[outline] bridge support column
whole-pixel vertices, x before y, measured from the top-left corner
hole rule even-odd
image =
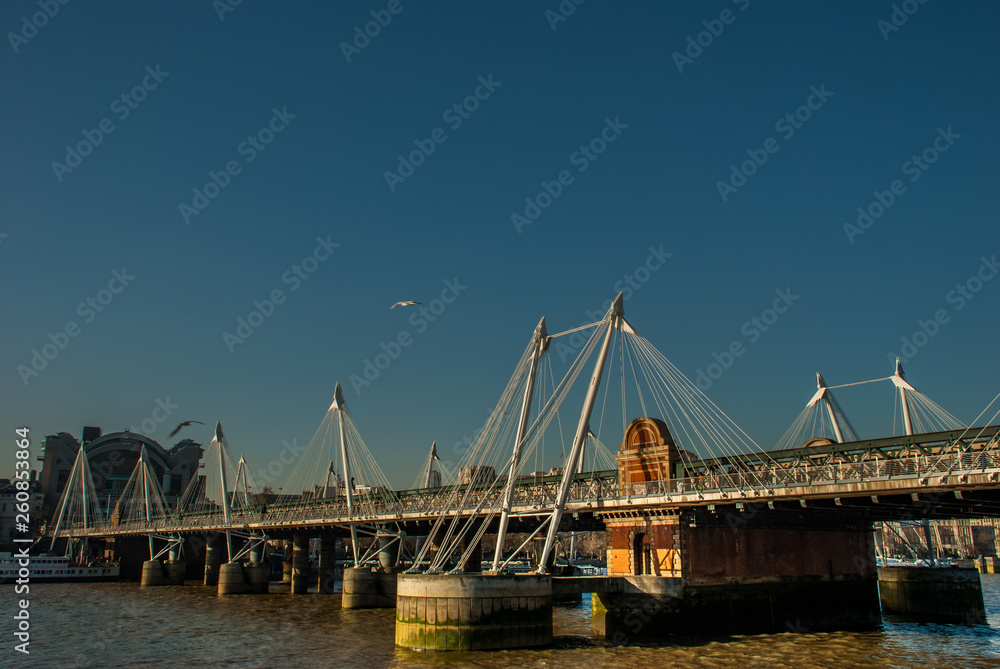
[[[370,567],[344,568],[342,591],[342,608],[348,609],[369,608],[392,608],[396,606],[397,581],[398,575],[393,573],[374,573]]]
[[[120,566],[120,579],[125,580],[141,581],[144,562],[149,558],[148,542],[145,537],[117,537],[114,541],[114,555]]]
[[[164,570],[163,564],[158,560],[148,560],[143,563],[140,587],[147,587],[167,585],[170,584]]]
[[[593,595],[593,630],[617,644],[643,638],[656,639],[674,633],[709,633],[730,634],[858,629],[867,631],[878,626],[880,619],[873,533],[865,520],[823,518],[805,513],[770,511],[766,503],[714,510],[698,510],[606,519],[609,533],[608,576],[624,575],[627,586],[620,591]]]
[[[470,554],[465,560],[461,562],[460,570],[467,574],[474,574],[482,572],[482,542],[481,540],[472,545],[470,536],[462,539],[460,546],[461,555],[464,555],[471,545],[472,549]],[[469,530],[471,535],[473,530]]]
[[[282,564],[282,582],[290,585],[292,581],[293,563],[293,541],[284,541],[284,558]]]
[[[220,565],[222,562],[222,554],[226,549],[224,541],[222,537],[217,535],[210,538],[205,547],[205,560],[204,585],[209,586],[215,586],[219,584]]]
[[[309,537],[305,534],[297,534],[293,536],[291,590],[292,594],[306,594],[309,586],[309,574],[310,570],[309,555]]]
[[[550,576],[528,575],[452,575],[400,574],[397,591],[395,640],[399,647],[421,650],[482,650],[541,646],[552,642],[552,581]]]
[[[380,567],[385,571],[390,573],[395,570],[401,550],[402,543],[405,539],[405,534],[397,540],[396,537],[389,535],[378,536],[379,548],[378,558]]]
[[[187,566],[186,560],[177,559],[168,561],[163,564],[163,568],[165,579],[167,585],[183,585]]]
[[[536,569],[543,554],[546,540],[545,537],[537,537],[533,539],[531,544],[532,554],[531,566],[532,570]],[[551,550],[546,562],[546,571],[551,574],[554,567],[556,554],[555,550]]]
[[[220,566],[218,580],[218,595],[241,594],[246,593],[246,583],[242,566],[238,563],[228,562]]]
[[[975,568],[891,567],[878,567],[879,590],[883,609],[886,613],[900,614],[930,621],[974,625],[987,623],[979,573]]]
[[[245,592],[248,594],[267,594],[269,590],[270,575],[271,567],[269,563],[264,562],[260,563],[253,563],[243,566],[243,571],[245,586]]]
[[[335,593],[336,571],[336,550],[337,540],[335,536],[332,532],[328,532],[321,535],[319,543],[318,586],[318,593],[324,595],[330,595]]]
[[[185,580],[200,581],[204,578],[205,562],[205,540],[199,535],[192,535],[185,538],[183,548],[181,554],[185,561],[186,565],[184,577]]]

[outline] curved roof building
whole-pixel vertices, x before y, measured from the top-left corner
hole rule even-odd
[[[197,473],[203,450],[200,444],[190,439],[181,440],[168,450],[151,438],[137,432],[126,431],[101,434],[100,428],[85,428],[83,444],[91,470],[96,490],[105,512],[114,505],[136,466],[142,447],[146,448],[148,460],[169,502],[181,495],[191,479]],[[46,496],[46,507],[50,512],[54,509],[67,482],[82,443],[68,433],[46,436],[43,445],[43,453],[37,458],[43,462],[40,478],[41,487]]]

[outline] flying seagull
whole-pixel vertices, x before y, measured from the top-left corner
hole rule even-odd
[[[204,425],[204,423],[200,421],[183,421],[169,434],[168,438],[170,438],[177,434],[184,426],[189,426],[193,423]]]
[[[416,301],[401,301],[394,304],[390,307],[390,310],[396,308],[397,306],[402,307],[417,305],[421,305],[423,303]]]

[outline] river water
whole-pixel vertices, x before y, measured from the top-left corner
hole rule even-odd
[[[16,611],[14,585],[0,586],[5,631],[0,667],[199,667],[209,665],[252,668],[345,667],[365,668],[442,666],[459,668],[536,667],[766,667],[770,668],[837,667],[1000,667],[1000,575],[982,575],[988,624],[974,627],[915,623],[890,617],[881,631],[868,633],[796,633],[718,638],[686,638],[636,646],[612,646],[590,636],[589,597],[578,607],[556,607],[554,622],[555,644],[542,650],[453,653],[418,653],[394,648],[394,610],[342,610],[336,596],[272,594],[217,597],[215,589],[202,586],[139,588],[137,583],[34,584],[30,593],[31,631],[30,656],[15,652],[10,615]]]

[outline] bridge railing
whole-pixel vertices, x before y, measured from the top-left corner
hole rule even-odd
[[[831,484],[900,478],[920,478],[950,474],[959,475],[1000,470],[1000,452],[992,450],[969,452],[947,456],[919,456],[895,459],[880,459],[863,462],[840,463],[823,465],[808,465],[788,469],[777,467],[750,472],[714,473],[670,480],[622,484],[621,496],[629,497],[662,495],[676,493],[716,491],[720,492],[759,491],[776,488]]]
[[[971,449],[966,445],[954,452],[902,457],[874,457],[868,460],[821,464],[762,467],[750,471],[706,472],[700,475],[641,483],[619,483],[616,471],[577,474],[570,488],[569,503],[580,503],[688,493],[718,492],[728,496],[768,496],[782,488],[830,485],[844,483],[911,478],[930,480],[935,477],[1000,471],[1000,446],[994,438]],[[502,485],[474,484],[468,497],[450,488],[408,491],[369,499],[348,514],[344,498],[317,499],[232,510],[228,524],[223,522],[221,511],[176,513],[150,521],[110,521],[99,527],[65,526],[62,535],[187,531],[211,528],[269,527],[307,522],[327,523],[388,522],[410,518],[431,518],[447,508],[449,514],[465,514],[499,508]],[[520,511],[544,513],[552,508],[556,496],[559,476],[522,479],[513,490],[512,506]]]

